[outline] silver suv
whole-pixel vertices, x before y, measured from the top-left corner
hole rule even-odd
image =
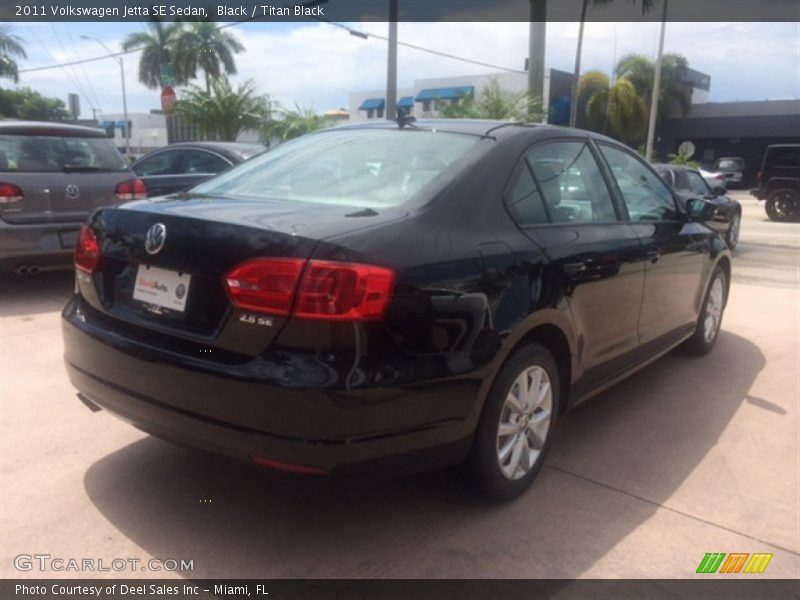
[[[15,121],[2,121],[0,125],[0,271],[13,271],[19,274],[35,274],[43,269],[70,267],[79,227],[95,208],[147,196],[146,187],[135,175],[126,161],[103,130],[58,123]]]

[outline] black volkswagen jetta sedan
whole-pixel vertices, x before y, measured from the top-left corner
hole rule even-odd
[[[306,474],[342,473],[367,466],[405,472],[466,461],[478,485],[492,498],[510,498],[526,489],[540,470],[560,414],[681,344],[694,353],[708,353],[715,343],[728,293],[732,262],[724,241],[704,224],[715,208],[701,199],[681,205],[658,175],[631,150],[605,137],[577,130],[496,122],[441,120],[400,127],[392,123],[347,126],[312,134],[282,145],[181,195],[149,199],[96,211],[81,232],[76,255],[76,293],[63,312],[66,366],[84,404],[110,411],[157,436],[247,460],[266,467]]]

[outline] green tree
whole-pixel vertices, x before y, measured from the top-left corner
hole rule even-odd
[[[648,111],[645,103],[632,83],[626,79],[620,79],[612,86],[604,74],[596,72],[588,72],[582,79],[578,89],[589,95],[586,100],[586,114],[587,124],[590,129],[609,135],[632,146],[638,145],[645,133],[648,123]]]
[[[152,20],[147,23],[148,31],[133,32],[124,39],[121,46],[124,51],[138,49],[142,50],[139,62],[139,69],[138,73],[139,81],[150,89],[158,89],[163,87],[162,74],[162,68],[166,66],[172,67],[176,85],[185,85],[189,80],[174,66],[174,48],[182,29],[182,24],[178,22],[165,24],[157,20]]]
[[[332,126],[332,121],[319,114],[311,107],[301,107],[295,102],[294,109],[286,109],[281,107],[277,109],[278,118],[267,123],[262,133],[266,140],[276,139],[280,142],[284,142],[318,130]]]
[[[215,22],[209,21],[191,22],[188,28],[181,31],[177,38],[175,46],[175,63],[176,71],[184,78],[188,80],[196,77],[198,69],[204,71],[206,91],[211,91],[211,80],[226,74],[232,75],[237,73],[234,55],[245,50],[244,46],[229,31],[221,31]]]
[[[9,78],[16,82],[19,80],[18,66],[15,59],[20,58],[27,58],[22,39],[14,34],[10,26],[6,25],[0,25],[0,77]]]
[[[675,53],[667,53],[662,56],[662,70],[657,118],[661,119],[668,113],[670,105],[675,103],[683,116],[688,115],[691,110],[691,89],[682,82],[688,68],[688,60],[682,55]],[[649,108],[652,99],[655,71],[655,62],[647,56],[636,54],[628,54],[620,59],[616,66],[616,74],[618,78],[624,78],[631,82]]]
[[[257,94],[253,81],[248,81],[233,89],[226,76],[212,80],[209,91],[195,85],[183,91],[184,98],[176,103],[176,112],[188,123],[194,125],[205,139],[217,139],[223,141],[234,141],[240,132],[247,129],[262,130],[269,121],[270,112],[268,98]]]
[[[668,157],[669,163],[672,164],[684,166],[687,166],[694,169],[698,169],[700,166],[698,162],[691,159],[690,155],[679,149],[678,153],[674,154],[669,154]]]
[[[52,121],[65,120],[70,116],[63,101],[57,98],[52,98],[44,96],[29,88],[25,87],[17,90],[0,90],[0,117],[30,120]]]
[[[470,94],[452,103],[449,103],[442,108],[442,115],[446,118],[465,118],[506,120],[524,122],[540,122],[544,115],[541,101],[525,92],[515,92],[507,90],[501,87],[496,77],[490,77],[489,81],[478,96]]]

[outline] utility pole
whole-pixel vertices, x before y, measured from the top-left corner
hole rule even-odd
[[[645,158],[648,162],[651,161],[659,101],[663,56],[666,22],[667,18],[668,0],[662,0],[664,2],[658,48],[656,60],[654,80],[649,119],[649,123],[645,154]]]
[[[570,117],[569,126],[575,128],[577,123],[578,105],[578,91],[581,65],[582,49],[586,16],[589,0],[583,0],[582,5],[577,43],[575,63],[571,93],[570,102]]]
[[[529,42],[528,63],[528,92],[531,98],[541,99],[543,108],[547,113],[547,103],[544,98],[544,72],[546,33],[547,10],[547,0],[530,0]]]
[[[398,22],[398,0],[389,0],[389,20],[387,82],[385,116],[387,120],[397,120],[397,63],[398,39],[397,34]]]
[[[124,135],[126,151],[126,155],[130,157],[130,124],[128,118],[127,103],[124,68],[124,63],[121,56],[114,56],[114,52],[102,41],[94,37],[86,35],[80,35],[81,39],[91,40],[96,42],[103,47],[114,60],[118,62],[120,69],[123,109],[123,117],[125,125],[124,131]]]

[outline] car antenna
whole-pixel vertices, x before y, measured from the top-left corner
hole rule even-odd
[[[400,129],[404,128],[407,124],[412,127],[417,127],[413,124],[418,120],[412,115],[408,114],[404,112],[400,112],[397,117],[396,121]]]

